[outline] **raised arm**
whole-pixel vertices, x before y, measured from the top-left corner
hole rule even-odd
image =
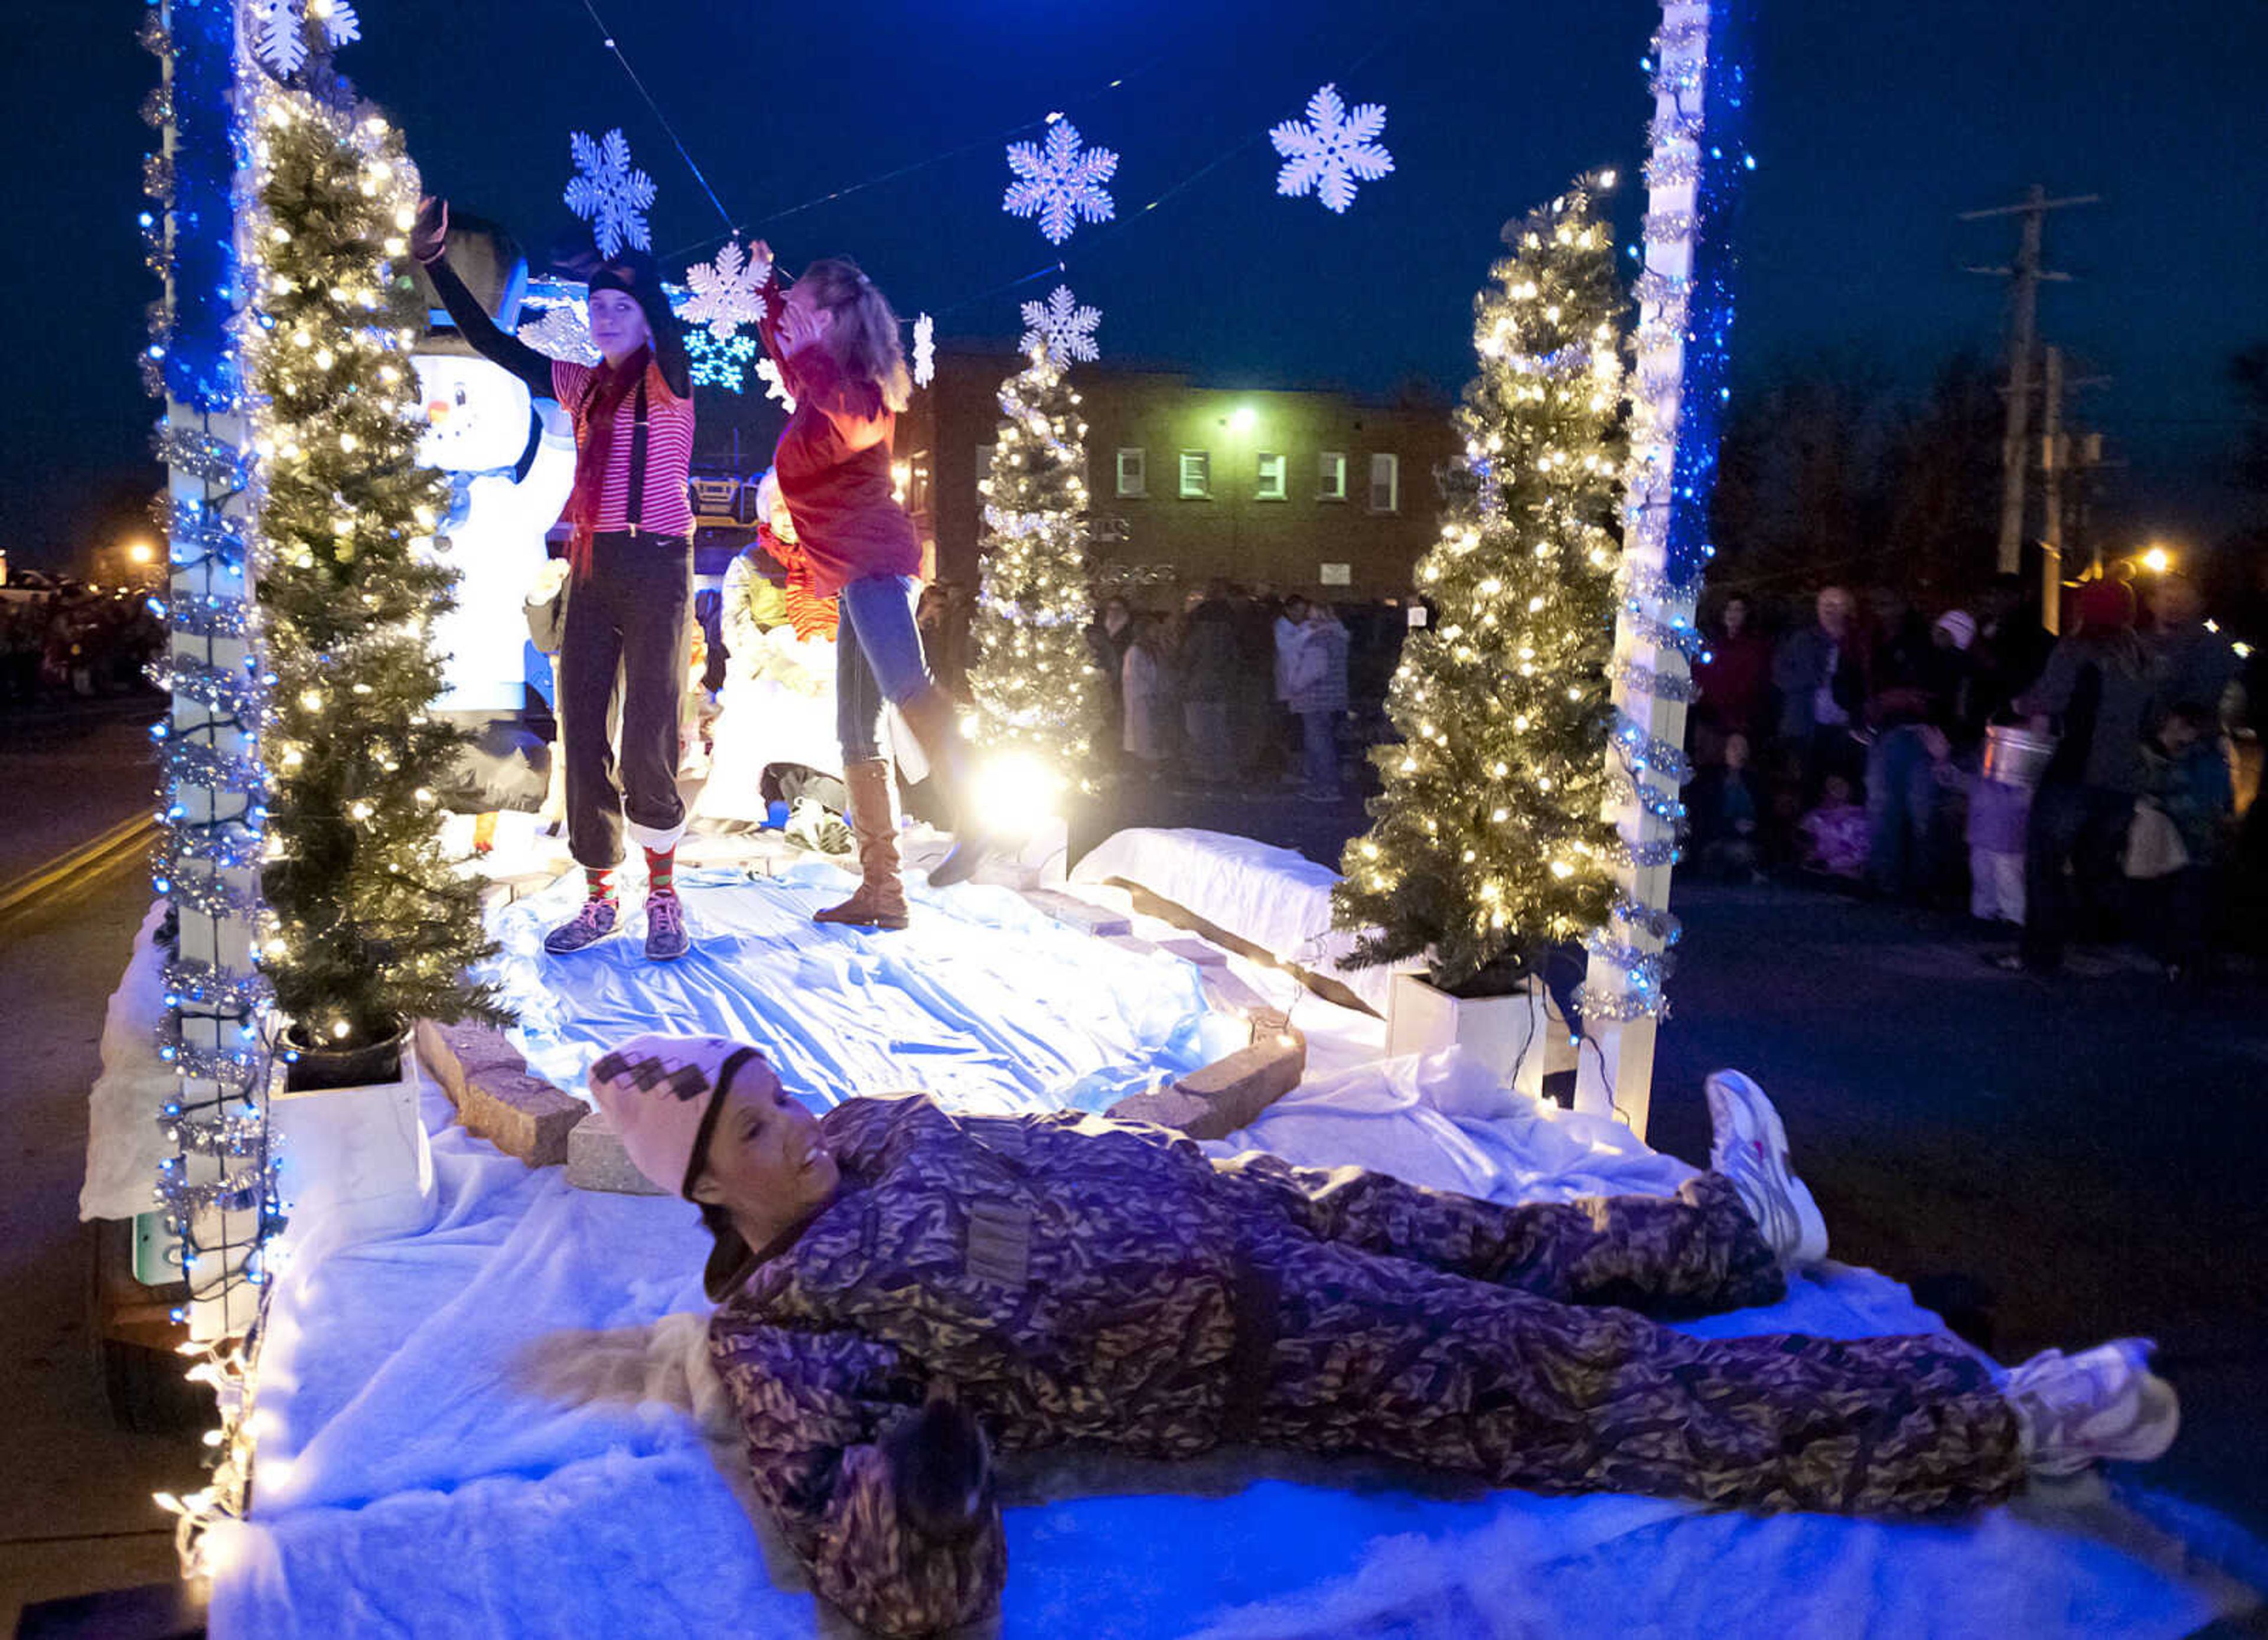
[[[905,1398],[905,1379],[895,1349],[849,1333],[791,1330],[738,1320],[727,1307],[711,1321],[711,1350],[742,1424],[755,1486],[812,1572],[816,1592],[861,1626],[886,1636],[914,1636],[953,1629],[993,1610],[1006,1577],[1005,1543],[983,1437],[968,1415],[939,1403],[924,1408]]]
[[[423,203],[411,241],[412,250],[424,268],[454,325],[476,352],[522,380],[537,398],[555,397],[550,358],[502,330],[449,265],[446,257],[447,202],[427,198]]]

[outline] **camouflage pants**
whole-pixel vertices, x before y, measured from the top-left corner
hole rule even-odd
[[[1671,1199],[1626,1197],[1510,1208],[1494,1269],[1453,1271],[1336,1242],[1290,1238],[1258,1254],[1276,1289],[1278,1325],[1254,1434],[1265,1442],[1324,1452],[1368,1452],[1539,1491],[1628,1491],[1755,1509],[1916,1515],[2005,1500],[2022,1480],[2016,1418],[1978,1362],[1944,1342],[1918,1337],[1843,1341],[1782,1335],[1702,1341],[1668,1329],[1635,1313],[1694,1314],[1776,1301],[1785,1290],[1778,1269],[1728,1183],[1704,1174]]]

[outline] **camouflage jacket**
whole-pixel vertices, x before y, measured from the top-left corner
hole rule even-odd
[[[1270,1283],[1285,1239],[1342,1240],[1491,1276],[1515,1251],[1491,1244],[1506,1221],[1503,1210],[1354,1169],[1311,1171],[1258,1153],[1215,1165],[1195,1143],[1168,1130],[1070,1113],[1026,1117],[951,1116],[926,1097],[849,1099],[821,1122],[844,1178],[843,1192],[791,1238],[767,1249],[711,1320],[711,1350],[743,1425],[755,1482],[825,1597],[865,1627],[890,1635],[929,1633],[984,1614],[1005,1582],[1005,1551],[997,1505],[968,1540],[935,1545],[902,1522],[878,1440],[942,1387],[976,1414],[1002,1452],[1087,1440],[1148,1457],[1190,1456],[1245,1432],[1264,1388],[1276,1298]]]

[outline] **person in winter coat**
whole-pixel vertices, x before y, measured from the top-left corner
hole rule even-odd
[[[590,275],[587,305],[592,341],[603,357],[596,366],[553,360],[500,329],[447,261],[448,202],[424,200],[409,242],[460,333],[474,349],[572,415],[577,452],[574,483],[562,518],[573,527],[568,554],[572,573],[557,664],[571,855],[585,870],[587,898],[574,917],[546,936],[547,952],[570,955],[614,935],[621,917],[614,876],[622,861],[624,825],[644,849],[648,870],[646,956],[656,960],[681,957],[691,943],[674,876],[674,851],[688,818],[677,785],[681,718],[690,643],[693,519],[687,485],[695,423],[689,365],[653,259],[634,250],[607,260]],[[608,725],[620,706],[619,755]]]
[[[760,335],[797,406],[779,439],[774,471],[796,525],[813,593],[838,596],[843,630],[836,646],[838,728],[862,883],[848,901],[819,914],[817,920],[880,928],[904,925],[894,782],[883,740],[884,702],[897,707],[958,821],[957,846],[928,875],[932,887],[955,886],[973,875],[995,844],[975,818],[969,757],[951,698],[930,674],[913,615],[914,583],[923,554],[915,526],[896,500],[891,470],[895,416],[906,408],[911,390],[895,313],[882,293],[856,264],[842,257],[818,260],[784,296],[770,246],[759,241],[752,252],[769,268]]]
[[[1178,657],[1190,776],[1202,784],[1228,780],[1234,762],[1230,730],[1231,702],[1239,675],[1239,643],[1235,614],[1226,582],[1215,580],[1189,610],[1184,636]]]
[[[1302,745],[1303,726],[1290,705],[1295,666],[1307,635],[1308,599],[1295,592],[1282,599],[1272,621],[1274,696],[1277,702],[1276,738],[1286,758],[1292,756],[1292,748]]]
[[[1120,693],[1123,702],[1123,748],[1131,769],[1152,779],[1160,773],[1167,751],[1170,665],[1162,632],[1155,619],[1142,615],[1131,624],[1122,665]]]
[[[1348,633],[1333,609],[1319,602],[1309,608],[1300,642],[1294,651],[1290,670],[1287,704],[1302,726],[1303,795],[1310,801],[1335,801],[1339,795],[1337,727],[1348,707]]]
[[[1148,1458],[1194,1457],[1225,1441],[1392,1458],[1540,1492],[1632,1491],[1748,1509],[1922,1516],[2005,1501],[2035,1472],[2072,1473],[2100,1457],[2156,1457],[2174,1438],[2178,1403],[2132,1340],[2068,1358],[2051,1351],[1999,1382],[1979,1357],[1943,1338],[1691,1337],[1640,1315],[1694,1316],[1778,1300],[1788,1265],[1824,1257],[1826,1235],[1808,1194],[1788,1171],[1780,1122],[1760,1089],[1735,1072],[1710,1078],[1713,1167],[1666,1198],[1618,1197],[1506,1208],[1355,1169],[1299,1168],[1263,1152],[1216,1162],[1179,1133],[1080,1114],[957,1117],[926,1096],[852,1099],[816,1117],[755,1048],[715,1037],[641,1036],[595,1063],[589,1086],[644,1176],[696,1203],[716,1243],[706,1269],[711,1355],[742,1426],[753,1482],[823,1597],[858,1624],[890,1636],[932,1633],[985,1616],[1005,1586],[1007,1557],[990,1454],[1086,1442]]]
[[[1725,742],[1734,735],[1746,737],[1752,747],[1767,727],[1764,720],[1771,690],[1772,648],[1770,640],[1755,627],[1753,606],[1748,598],[1736,593],[1726,599],[1708,643],[1707,658],[1693,666],[1693,678],[1702,692],[1693,709],[1697,761],[1715,763]]]
[[[2065,945],[2083,919],[2098,927],[2108,922],[2121,879],[2120,857],[2136,801],[2147,782],[2142,744],[2157,688],[2158,671],[2134,628],[2137,604],[2131,587],[2118,581],[2097,580],[2080,591],[2077,629],[2057,643],[2041,677],[2014,702],[2015,710],[2033,716],[2036,730],[2059,724],[2058,746],[2035,791],[2028,820],[2024,934],[2020,952],[1994,959],[1999,967],[2047,974],[2060,969]]]
[[[1814,624],[1786,635],[1775,652],[1772,680],[1780,700],[1780,738],[1803,768],[1806,797],[1815,797],[1829,776],[1840,776],[1854,785],[1864,777],[1865,750],[1855,736],[1868,695],[1863,636],[1857,628],[1857,601],[1846,588],[1830,585],[1817,593]]]

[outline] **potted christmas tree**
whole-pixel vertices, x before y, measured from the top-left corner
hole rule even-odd
[[[1440,539],[1418,566],[1418,589],[1436,611],[1432,625],[1410,635],[1387,704],[1400,741],[1373,749],[1383,789],[1369,805],[1373,826],[1347,847],[1335,905],[1336,925],[1356,932],[1355,966],[1422,961],[1424,974],[1397,976],[1390,1039],[1412,1048],[1410,1021],[1448,1041],[1493,1041],[1499,1063],[1535,1035],[1529,997],[1550,958],[1607,922],[1620,840],[1605,813],[1610,789],[1605,752],[1613,715],[1609,674],[1627,447],[1621,290],[1610,233],[1588,178],[1505,233],[1511,252],[1476,301],[1478,369],[1456,416],[1466,454],[1442,475],[1447,504]]]
[[[263,95],[258,154],[261,277],[247,332],[256,392],[254,433],[261,476],[259,594],[273,707],[262,745],[270,781],[261,956],[288,1027],[293,1088],[350,1086],[401,1078],[403,1035],[413,1019],[507,1018],[491,990],[467,982],[467,966],[490,954],[475,880],[454,872],[440,849],[440,790],[463,737],[431,710],[443,684],[429,622],[448,606],[453,574],[423,553],[447,502],[446,482],[415,456],[424,420],[409,356],[424,319],[409,276],[406,236],[418,202],[416,177],[391,128],[290,91]]]
[[[968,677],[978,721],[975,738],[984,752],[983,784],[1001,812],[992,818],[1009,835],[1029,835],[1064,792],[1092,791],[1094,739],[1102,720],[1098,678],[1085,633],[1089,615],[1088,510],[1083,421],[1057,346],[1042,337],[1030,347],[1025,368],[1002,383],[998,396],[1002,412],[990,476],[979,486],[984,500],[980,592],[972,632],[976,658]]]

